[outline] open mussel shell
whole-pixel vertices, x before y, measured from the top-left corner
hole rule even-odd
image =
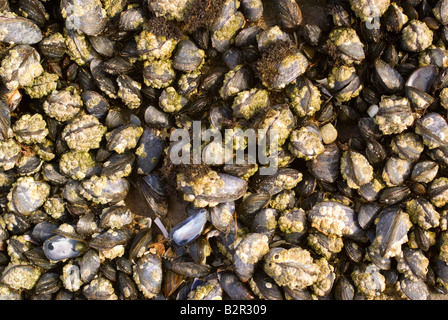
[[[432,64],[427,66],[421,67],[414,71],[409,77],[405,85],[405,89],[406,95],[411,102],[414,107],[420,110],[426,108],[432,104],[434,100],[430,93],[431,88],[438,75],[438,68]]]
[[[182,246],[187,245],[196,239],[203,231],[208,218],[208,213],[206,209],[199,209],[193,214],[179,224],[175,226],[170,230],[169,234],[169,238],[178,246]]]
[[[415,70],[409,77],[406,82],[406,87],[412,87],[420,90],[424,92],[428,92],[432,85],[438,74],[438,70],[436,66],[432,65],[421,67]]]
[[[45,241],[43,245],[43,249],[46,256],[49,260],[57,261],[77,257],[87,249],[87,244],[84,242],[64,237],[64,236],[57,235]]]

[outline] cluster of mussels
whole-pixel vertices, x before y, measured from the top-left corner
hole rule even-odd
[[[448,0],[132,0],[0,0],[0,299],[169,299],[174,300],[243,299],[431,299],[448,293],[448,55]],[[266,163],[248,161],[235,164],[225,158],[221,143],[202,141],[199,147],[214,158],[212,162],[176,164],[170,156],[176,143],[169,136],[176,129],[182,129],[192,137],[195,120],[200,122],[202,130],[233,133],[252,128],[264,133],[277,132],[278,148],[265,149],[266,155],[275,156],[277,170],[271,175],[260,174]],[[249,149],[244,136],[231,144],[235,152]]]

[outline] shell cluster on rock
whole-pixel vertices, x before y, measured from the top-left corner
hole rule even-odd
[[[144,0],[0,0],[0,300],[63,300],[70,299],[109,300],[222,300],[396,299],[427,300],[448,294],[448,0],[317,0]],[[230,152],[207,134],[229,138]],[[261,147],[263,141],[268,143],[253,159],[252,146]],[[178,133],[189,142],[183,145],[172,137]],[[253,130],[255,142],[240,133]],[[174,156],[182,153],[184,162],[176,162]]]

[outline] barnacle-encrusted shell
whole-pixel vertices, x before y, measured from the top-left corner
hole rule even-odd
[[[319,268],[308,251],[298,247],[295,247],[290,249],[278,248],[274,248],[269,251],[264,258],[264,270],[269,276],[273,278],[278,285],[283,286],[288,286],[294,289],[302,289],[313,284],[318,278],[318,274]]]
[[[433,39],[433,33],[424,22],[417,20],[411,20],[407,25],[407,26],[403,28],[402,33],[402,44],[405,50],[412,51],[422,51],[429,47],[432,43]]]
[[[121,76],[117,78],[117,83],[119,88],[117,93],[119,98],[121,98],[128,108],[135,109],[139,107],[141,103],[141,97],[137,93],[141,88],[141,84],[138,82],[131,79],[126,76]],[[129,85],[125,82],[129,79]]]
[[[152,32],[148,30],[143,30],[140,34],[136,35],[135,38],[137,45],[137,50],[146,53],[142,55],[142,58],[151,60],[158,59],[169,58],[172,54],[177,44],[177,40],[173,39],[168,39],[163,36],[157,36]]]
[[[63,0],[61,3],[61,11],[62,17],[66,19],[66,27],[70,29],[76,29],[88,35],[95,35],[100,33],[104,29],[106,22],[106,11],[102,8],[102,4],[100,0]]]
[[[70,263],[66,264],[62,269],[62,273],[61,280],[63,285],[66,290],[73,292],[77,291],[81,288],[82,282],[80,276],[80,271],[78,266],[70,262]]]
[[[298,77],[298,81],[294,84],[289,85],[286,89],[287,94],[290,101],[290,105],[293,110],[297,115],[301,117],[306,116],[310,116],[314,115],[318,110],[319,112],[322,103],[321,94],[318,88],[309,81],[299,79]]]
[[[94,202],[103,204],[110,203],[115,203],[123,200],[126,196],[129,190],[129,182],[124,178],[119,178],[102,176],[98,176],[94,175],[90,179],[83,181],[81,190],[80,191],[85,198]]]
[[[278,300],[369,299],[444,299],[448,288],[448,0],[359,0],[337,1],[277,0],[0,0],[0,195],[0,299],[57,300],[198,300],[261,299]]]
[[[83,287],[83,292],[89,300],[118,300],[118,299],[111,281],[103,277],[94,278],[90,283]]]
[[[268,238],[266,235],[257,233],[252,233],[240,241],[236,249],[235,253],[233,257],[236,274],[238,275],[240,279],[244,281],[248,281],[252,275],[256,263],[261,260],[264,255],[269,251]]]
[[[34,48],[28,45],[18,45],[11,49],[6,57],[2,60],[0,70],[0,77],[7,88],[11,90],[32,85],[35,78],[41,75],[45,71],[40,63],[40,55]]]
[[[8,208],[13,211],[18,212],[25,215],[29,214],[33,212],[43,205],[46,199],[50,193],[50,186],[45,182],[41,181],[37,181],[32,177],[20,177],[13,185],[13,187],[7,197],[8,199]]]
[[[149,299],[153,297],[158,294],[161,289],[162,281],[163,277],[162,268],[162,260],[158,256],[148,253],[139,259],[136,265],[133,266],[133,277],[139,289],[143,294],[143,295]]]
[[[423,138],[423,143],[431,149],[439,147],[448,145],[448,125],[445,119],[440,115],[436,113],[430,113],[417,120],[415,131],[418,134]]]
[[[363,87],[363,85],[359,82],[359,78],[356,74],[356,69],[352,66],[342,65],[340,66],[335,66],[331,71],[328,76],[328,87],[332,90],[342,87],[341,91],[336,91],[336,96],[338,101],[343,102],[349,101],[353,98],[357,97],[360,93]]]
[[[261,89],[254,88],[252,89],[239,92],[235,97],[233,101],[232,107],[235,117],[249,119],[258,111],[269,104],[268,97],[268,91]]]
[[[434,228],[439,226],[440,215],[429,201],[423,198],[419,199],[413,199],[409,200],[406,204],[406,212],[408,213],[413,224],[417,224],[421,227],[425,229]]]
[[[47,98],[43,105],[43,109],[47,115],[59,121],[64,122],[72,119],[80,113],[83,103],[80,95],[78,90],[73,87],[68,87],[63,90],[59,91],[53,91]]]
[[[62,217],[65,211],[65,203],[64,199],[57,197],[49,197],[45,202],[43,205],[43,209],[47,214],[55,219],[58,219]]]
[[[387,135],[389,134],[400,133],[407,129],[407,127],[411,126],[414,121],[414,117],[411,108],[410,103],[408,99],[395,96],[382,96],[379,105],[379,109],[377,113],[374,118],[375,123],[377,124],[382,132]]]
[[[341,158],[341,162],[340,167],[342,176],[346,180],[349,187],[355,189],[359,188],[364,185],[370,182],[373,178],[373,168],[368,161],[362,154],[355,151],[345,151]]]
[[[25,92],[32,98],[37,99],[42,98],[49,94],[53,91],[57,89],[57,80],[60,78],[57,74],[44,71],[40,76],[36,77],[30,85],[24,87]]]
[[[78,151],[87,151],[91,149],[99,148],[100,143],[107,128],[101,124],[97,118],[92,115],[85,115],[76,118],[69,123],[65,126],[62,132],[62,136],[67,143],[70,149]]]
[[[364,46],[360,40],[357,34],[355,29],[351,28],[336,28],[330,33],[328,41],[330,44],[336,46],[341,54],[339,58],[349,65],[353,63],[358,63],[364,59],[365,57],[363,49]]]
[[[386,11],[390,4],[390,0],[379,0],[375,1],[359,0],[361,1],[350,0],[351,8],[354,12],[356,16],[360,18],[363,21],[374,18],[378,18],[382,16]]]
[[[107,148],[112,151],[116,151],[119,155],[127,150],[132,149],[136,147],[139,139],[142,134],[144,129],[140,126],[136,125],[130,125],[128,126],[122,126],[118,128],[113,131],[109,132],[105,135],[107,143]]]
[[[336,235],[340,236],[347,235],[352,235],[360,231],[360,228],[357,222],[355,210],[341,203],[333,201],[325,201],[315,205],[307,214],[312,226],[326,234]]]
[[[149,3],[149,8],[157,17],[162,16],[168,19],[173,19],[181,21],[184,19],[184,14],[187,12],[193,1],[191,0],[180,0],[176,1],[162,0],[150,0]]]
[[[319,272],[318,279],[313,283],[311,287],[314,293],[318,296],[324,296],[330,292],[333,286],[335,278],[334,267],[329,263],[327,259],[321,258],[322,259],[315,260],[315,264],[319,266]]]
[[[429,187],[428,192],[430,196],[430,200],[432,204],[433,204],[437,207],[443,207],[447,202],[448,204],[448,178],[444,177],[440,177],[433,180]]]
[[[81,180],[85,178],[88,174],[93,172],[96,163],[93,157],[89,152],[83,151],[76,151],[72,150],[63,154],[62,154],[59,162],[59,166],[61,170],[61,172],[75,180]]]
[[[299,158],[303,158],[306,160],[310,160],[315,158],[324,151],[324,146],[318,129],[310,126],[304,126],[297,130],[293,130],[290,135],[290,141],[288,146],[288,150],[294,155]]]
[[[160,96],[159,101],[159,106],[161,107],[163,111],[168,112],[175,112],[180,110],[186,105],[187,101],[187,99],[183,96],[177,93],[177,92],[175,88],[170,86],[164,90]]]
[[[372,298],[379,295],[386,289],[386,285],[385,278],[380,272],[379,268],[375,264],[370,264],[364,270],[358,269],[351,273],[351,277],[358,291],[368,297]]]
[[[17,142],[13,139],[7,139],[9,140],[0,141],[0,166],[5,170],[9,170],[13,168],[14,167],[17,160],[21,151],[21,149]]]
[[[344,245],[341,237],[336,235],[326,235],[322,233],[311,233],[307,239],[308,243],[313,250],[317,253],[329,259],[330,259],[332,255],[341,251]]]
[[[31,290],[35,285],[41,275],[41,269],[36,266],[28,265],[16,265],[4,271],[2,275],[1,282],[16,290],[20,290],[24,289],[27,290]]]
[[[172,61],[168,59],[160,59],[154,60],[145,61],[144,66],[143,73],[143,77],[144,83],[148,86],[156,88],[164,88],[170,86],[175,79],[176,73],[172,65]]]
[[[46,123],[43,118],[42,115],[38,114],[30,115],[32,114],[25,114],[19,119],[15,122],[12,129],[16,135],[17,140],[22,143],[29,144],[38,143],[43,142],[48,133],[48,130],[46,126]]]
[[[280,231],[286,234],[291,234],[293,233],[302,234],[306,231],[307,227],[307,223],[305,213],[302,208],[297,210],[290,210],[284,211],[278,219],[278,226]]]

